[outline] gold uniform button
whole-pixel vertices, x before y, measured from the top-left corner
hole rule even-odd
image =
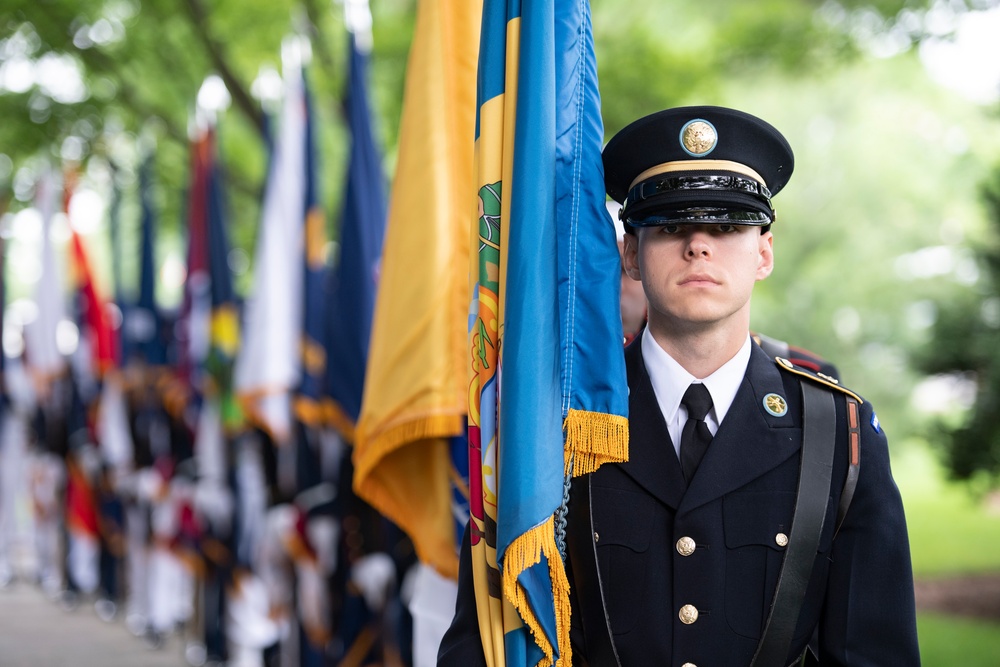
[[[693,663],[687,662],[683,664],[682,667],[696,667],[698,666]]]
[[[780,532],[775,535],[775,541],[778,546],[783,547],[787,546],[788,542],[788,538],[786,534]]]
[[[682,623],[690,625],[697,621],[699,613],[695,606],[688,604],[681,607],[678,615]]]
[[[598,542],[599,542],[599,536],[598,532],[595,531],[594,534],[594,539],[595,543]]]
[[[692,555],[696,548],[696,542],[691,538],[686,536],[679,539],[676,543],[676,549],[679,554],[686,557]]]

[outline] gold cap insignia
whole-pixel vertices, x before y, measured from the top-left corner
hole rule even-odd
[[[682,128],[680,134],[680,140],[683,150],[694,157],[701,157],[710,153],[716,146],[718,137],[715,127],[707,121],[700,119],[695,119],[686,123]]]
[[[773,416],[780,417],[785,415],[788,410],[787,404],[784,398],[779,395],[774,393],[770,393],[765,396],[763,400],[763,405],[766,411]]]

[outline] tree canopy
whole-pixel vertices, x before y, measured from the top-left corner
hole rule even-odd
[[[964,389],[964,400],[972,405],[968,414],[958,418],[946,413],[934,422],[932,429],[949,470],[958,479],[982,478],[990,487],[1000,478],[1000,424],[996,417],[1000,410],[1000,300],[1000,163],[982,187],[989,214],[989,230],[970,248],[974,268],[981,273],[981,278],[950,298],[937,301],[938,312],[933,324],[930,342],[915,351],[914,360],[918,369]]]
[[[118,160],[128,169],[135,160],[134,138],[144,133],[157,139],[158,180],[166,192],[177,192],[184,181],[189,126],[200,88],[210,74],[223,80],[232,102],[223,119],[223,154],[238,210],[249,221],[236,228],[236,242],[248,243],[266,158],[268,82],[280,67],[281,42],[293,29],[309,36],[315,56],[311,74],[326,129],[324,156],[332,176],[343,158],[337,108],[344,80],[345,32],[343,2],[238,0],[117,0],[77,2],[66,0],[7,0],[0,37],[4,84],[0,91],[0,111],[5,118],[0,140],[11,166],[0,177],[0,187],[12,188],[15,172],[36,156],[54,154],[83,161],[95,157]],[[858,54],[858,36],[904,32],[906,39],[917,41],[925,34],[920,16],[930,3],[898,1],[819,3],[803,0],[773,0],[767,3],[717,2],[709,13],[680,2],[595,0],[593,9],[606,127],[613,132],[641,112],[712,94],[725,82],[779,69],[794,76],[819,77]],[[372,77],[385,143],[391,155],[401,103],[402,83],[415,12],[414,0],[372,0],[374,44]],[[175,196],[161,202],[170,226],[177,218]],[[328,197],[335,202],[338,188],[329,187]]]
[[[964,426],[965,406],[945,407],[944,416],[967,430],[967,442],[993,442],[984,458],[960,457],[959,473],[997,464],[1000,435],[986,428],[1000,392],[995,345],[998,284],[994,221],[999,217],[995,184],[984,201],[981,188],[1000,152],[995,106],[976,104],[930,82],[917,54],[923,41],[948,38],[960,14],[997,7],[996,0],[782,0],[691,3],[676,0],[591,1],[606,137],[643,114],[680,104],[734,105],[767,119],[786,133],[796,153],[796,174],[777,199],[776,272],[756,292],[754,328],[826,355],[840,366],[848,386],[857,386],[880,407],[880,416],[894,434],[932,438],[938,413],[915,402],[928,374],[974,372],[982,397],[970,427]],[[295,31],[310,38],[313,58],[308,72],[320,125],[324,201],[330,233],[335,238],[346,141],[339,111],[346,71],[346,33],[344,4],[253,0],[5,0],[0,33],[0,213],[29,207],[34,182],[43,162],[77,161],[92,186],[107,194],[113,173],[127,196],[121,213],[127,227],[138,218],[136,172],[145,152],[155,153],[156,201],[165,238],[161,256],[179,243],[183,194],[189,167],[189,131],[206,78],[223,82],[231,102],[219,115],[221,162],[226,166],[233,243],[249,255],[255,238],[267,155],[269,124],[284,38]],[[415,14],[415,0],[371,0],[372,33],[371,82],[388,175],[392,174],[407,57]],[[137,267],[128,265],[122,269],[127,281]]]

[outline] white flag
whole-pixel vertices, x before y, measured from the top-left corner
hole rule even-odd
[[[291,392],[297,387],[300,376],[300,347],[303,301],[305,201],[306,195],[306,110],[302,69],[298,63],[285,60],[285,96],[263,201],[263,214],[255,252],[253,286],[246,306],[244,342],[235,365],[235,387],[248,416],[268,431],[278,443],[286,441],[292,436]]]
[[[66,360],[59,350],[57,344],[57,328],[66,317],[66,307],[62,266],[56,255],[52,240],[52,229],[59,199],[59,177],[53,170],[47,169],[41,176],[36,186],[35,205],[41,216],[41,239],[40,246],[41,274],[35,288],[35,301],[38,311],[37,318],[26,327],[26,359],[29,372],[37,378],[48,380],[60,374],[66,366]]]

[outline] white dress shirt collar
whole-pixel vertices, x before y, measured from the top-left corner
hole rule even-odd
[[[669,432],[675,451],[679,451],[680,433],[687,418],[686,409],[679,403],[691,382],[702,382],[712,396],[713,406],[705,420],[714,436],[731,406],[747,370],[751,353],[751,339],[749,334],[739,351],[716,371],[706,378],[696,378],[687,371],[657,343],[647,327],[643,333],[641,342],[644,361],[655,395]]]

